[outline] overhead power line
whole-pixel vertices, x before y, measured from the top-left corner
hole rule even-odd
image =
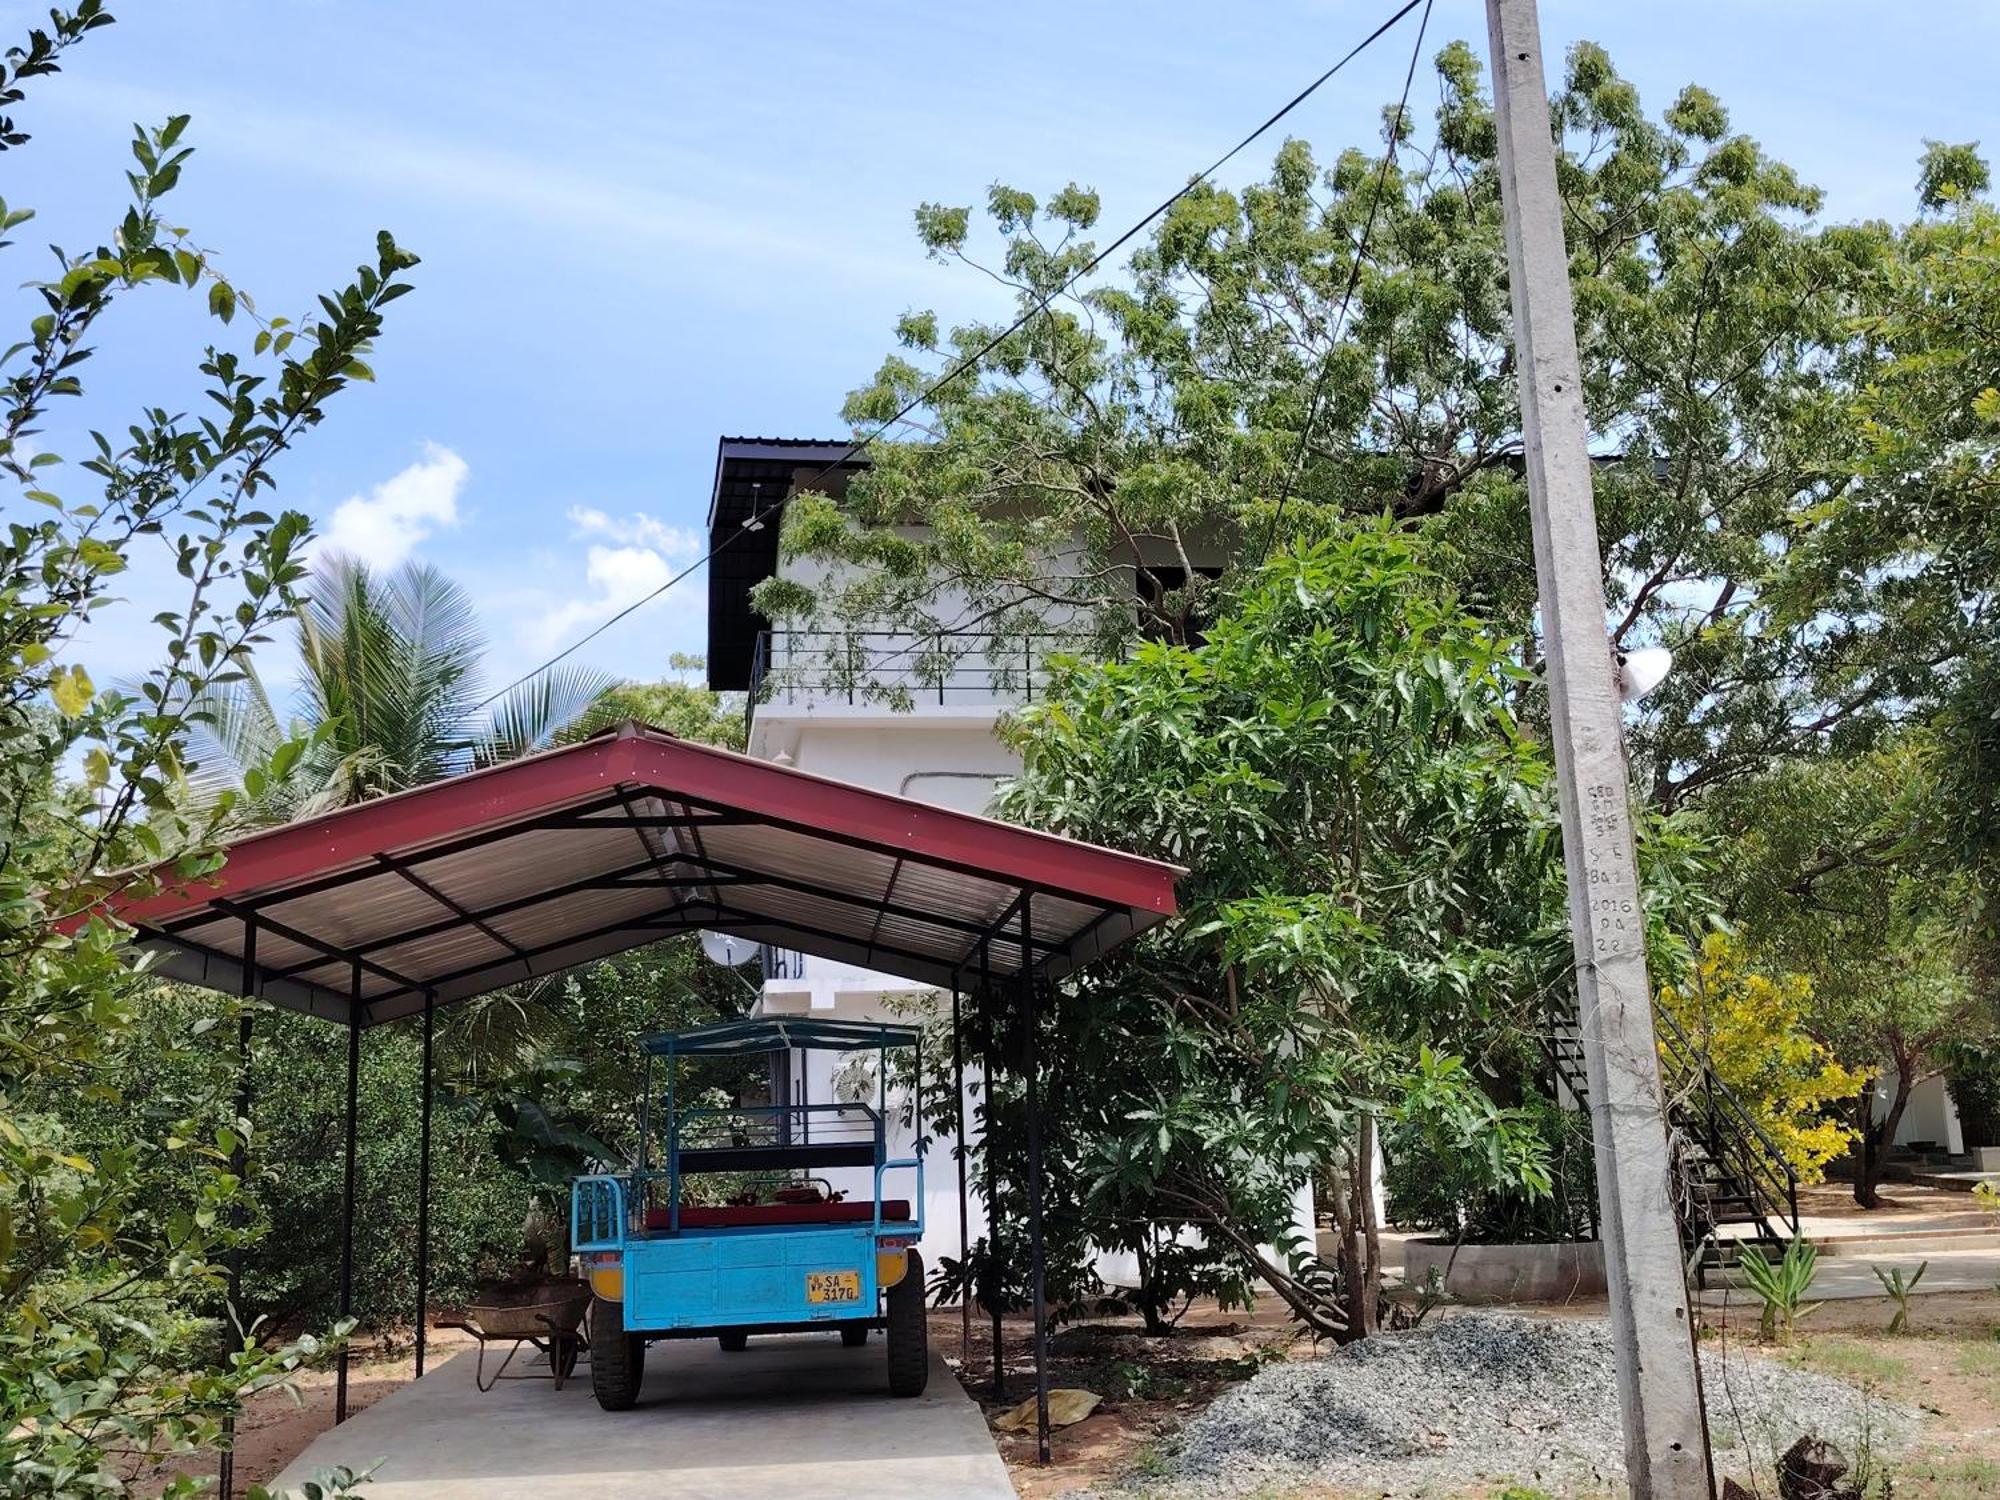
[[[1376,178],[1376,183],[1325,353],[1320,362],[1292,452],[1286,478],[1258,554],[1259,566],[1268,554],[1289,499],[1300,478],[1313,422],[1317,416],[1325,385],[1347,321],[1349,309],[1366,259],[1369,243],[1407,117],[1408,102],[1432,7],[1432,0],[1426,0],[1398,106]]]
[[[963,357],[869,432],[851,441],[842,452],[794,488],[807,488],[853,459],[962,375],[975,368],[1000,345],[1049,309],[1054,300],[1068,291],[1297,108],[1422,3],[1427,23],[1432,0],[1407,0],[1359,42],[1214,161],[1102,249],[1073,274],[970,354]],[[474,706],[475,713],[568,657],[708,564],[742,532],[755,529],[784,506],[783,497],[754,512],[742,525],[656,588],[616,612],[540,665],[505,685]]]

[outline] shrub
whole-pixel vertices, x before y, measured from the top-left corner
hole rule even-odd
[[[1826,1164],[1844,1154],[1857,1138],[1853,1129],[1834,1116],[1831,1107],[1860,1093],[1865,1075],[1845,1067],[1804,1026],[1813,991],[1810,981],[1798,974],[1767,975],[1751,969],[1736,939],[1713,933],[1704,942],[1700,961],[1683,984],[1662,986],[1659,1001],[1708,1060],[1718,1077],[1742,1102],[1778,1146],[1804,1183],[1820,1181]]]
[[[1492,1170],[1480,1146],[1468,1146],[1428,1123],[1394,1126],[1384,1135],[1385,1185],[1389,1220],[1402,1228],[1423,1230],[1472,1243],[1551,1243],[1592,1238],[1595,1218],[1595,1182],[1588,1117],[1533,1095],[1517,1111],[1528,1128],[1542,1140],[1552,1179],[1548,1193],[1491,1189]]]

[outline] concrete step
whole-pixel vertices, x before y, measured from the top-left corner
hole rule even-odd
[[[1941,1170],[1924,1167],[1910,1167],[1905,1179],[1915,1185],[1967,1193],[1971,1193],[1982,1181],[2000,1189],[2000,1173],[1987,1173],[1971,1170]]]
[[[1863,1259],[1889,1256],[1906,1257],[1938,1252],[2000,1250],[2000,1229],[1989,1227],[1948,1227],[1859,1235],[1806,1235],[1821,1258]],[[1714,1245],[1705,1252],[1705,1264],[1731,1264],[1742,1248],[1758,1246],[1757,1240],[1722,1240],[1720,1261]]]
[[[1912,1230],[1868,1235],[1810,1237],[1821,1256],[1871,1256],[1887,1254],[1919,1254],[1931,1249],[1948,1250],[1971,1250],[2000,1249],[2000,1230],[1992,1227],[1962,1227]]]

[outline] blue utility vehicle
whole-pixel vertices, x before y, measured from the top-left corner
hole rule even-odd
[[[920,1156],[891,1160],[886,1152],[890,1049],[912,1048],[921,1078],[920,1034],[914,1027],[778,1016],[750,1019],[644,1038],[647,1082],[641,1108],[639,1157],[627,1172],[578,1178],[572,1196],[572,1246],[591,1283],[590,1340],[593,1392],[604,1410],[628,1410],[638,1398],[647,1346],[657,1340],[715,1336],[725,1351],[741,1351],[752,1335],[825,1329],[860,1347],[874,1328],[884,1329],[889,1392],[904,1398],[922,1393],[929,1375],[923,1265],[916,1245],[923,1231],[923,1164]],[[676,1101],[676,1072],[684,1059],[775,1055],[773,1104],[689,1107]],[[816,1102],[788,1098],[797,1053],[876,1053],[871,1104],[845,1097]],[[913,1198],[886,1197],[885,1177],[907,1173]],[[663,1119],[652,1119],[656,1091]]]

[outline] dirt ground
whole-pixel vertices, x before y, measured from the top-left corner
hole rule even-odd
[[[2000,1292],[1917,1296],[1908,1329],[1892,1337],[1884,1332],[1894,1309],[1887,1298],[1828,1302],[1806,1319],[1802,1333],[1775,1355],[1917,1406],[1933,1416],[1913,1452],[1884,1462],[1879,1477],[1897,1500],[1987,1500],[2000,1494]],[[1755,1315],[1745,1310],[1739,1336],[1755,1336]],[[1722,1413],[1711,1411],[1711,1422],[1725,1420]]]
[[[1890,1500],[1992,1500],[2000,1495],[2000,1292],[1919,1296],[1908,1329],[1892,1337],[1884,1331],[1895,1308],[1886,1298],[1833,1301],[1814,1311],[1790,1343],[1758,1350],[1920,1407],[1933,1416],[1916,1448],[1892,1459],[1873,1458],[1871,1495]],[[1311,1342],[1292,1338],[1275,1315],[1249,1319],[1196,1309],[1179,1339],[1124,1341],[1117,1354],[1145,1373],[1108,1369],[1106,1360],[1057,1354],[1051,1361],[1051,1384],[1083,1386],[1107,1397],[1086,1421],[1055,1433],[1051,1465],[1036,1464],[1033,1438],[995,1434],[1021,1495],[1046,1500],[1090,1487],[1143,1465],[1148,1452],[1229,1384],[1249,1376],[1265,1358],[1312,1358]],[[1012,1399],[1032,1395],[1031,1336],[1009,1320],[1006,1336]],[[1706,1314],[1704,1338],[1757,1341],[1756,1307],[1748,1300],[1724,1315]],[[971,1388],[993,1415],[1000,1409],[978,1382],[990,1373],[987,1330],[976,1326]],[[1378,1500],[1367,1496],[1317,1486],[1260,1492],[1261,1500]],[[1602,1317],[1605,1303],[1595,1298],[1555,1308],[1514,1310],[1556,1317]],[[1189,1358],[1190,1353],[1221,1353],[1217,1335],[1253,1346],[1251,1358]],[[949,1357],[956,1353],[959,1324],[952,1314],[949,1330],[932,1325]],[[1710,1391],[1711,1424],[1729,1421],[1722,1402]],[[1757,1492],[1767,1499],[1775,1493],[1770,1475],[1761,1475]],[[1492,1488],[1468,1491],[1463,1500],[1492,1500]],[[1146,1345],[1158,1346],[1157,1360],[1145,1359]]]
[[[1932,1216],[1956,1220],[1978,1212],[1978,1203],[1970,1193],[1909,1183],[1885,1182],[1879,1186],[1880,1206],[1872,1211],[1856,1204],[1850,1183],[1830,1181],[1799,1188],[1799,1206],[1802,1216],[1883,1224],[1887,1221],[1921,1220]]]
[[[252,1397],[237,1425],[235,1477],[238,1495],[252,1483],[267,1483],[322,1433],[333,1426],[336,1376],[330,1368],[303,1372],[295,1381],[296,1393],[274,1388]],[[349,1374],[349,1415],[369,1406],[414,1378],[414,1350],[407,1331],[356,1346]],[[212,1478],[217,1472],[216,1455],[202,1453],[160,1467],[134,1481],[133,1494],[143,1497],[157,1495],[175,1474]],[[469,1335],[447,1328],[430,1332],[427,1359],[431,1365],[472,1344]]]
[[[1059,1495],[1116,1477],[1233,1383],[1251,1375],[1267,1361],[1311,1353],[1311,1346],[1269,1301],[1254,1313],[1226,1313],[1213,1305],[1192,1307],[1170,1336],[1147,1338],[1137,1317],[1111,1318],[1055,1331],[1051,1338],[1050,1387],[1087,1389],[1105,1399],[1089,1417],[1054,1434],[1052,1464],[1039,1466],[1034,1435],[996,1431],[993,1436],[1020,1494],[1034,1499]],[[962,1358],[962,1321],[957,1309],[932,1313],[930,1339],[959,1373],[962,1383],[991,1419],[1034,1396],[1033,1329],[1028,1317],[1008,1318],[1003,1321],[1004,1392],[997,1398],[992,1387],[991,1320],[974,1316],[968,1357]]]
[[[1052,1464],[1037,1464],[1033,1436],[995,1432],[996,1443],[1022,1496],[1047,1500],[1114,1479],[1129,1471],[1220,1392],[1274,1359],[1311,1358],[1315,1349],[1268,1303],[1250,1315],[1197,1305],[1168,1337],[1146,1337],[1135,1318],[1114,1318],[1059,1330],[1051,1337],[1051,1386],[1087,1389],[1104,1398],[1089,1418],[1055,1433]],[[1890,1462],[1882,1475],[1896,1500],[1965,1500],[2000,1496],[2000,1292],[1918,1296],[1909,1329],[1893,1337],[1884,1332],[1894,1307],[1884,1298],[1829,1302],[1813,1313],[1790,1344],[1763,1351],[1925,1408],[1934,1417],[1917,1449]],[[301,1375],[296,1396],[273,1390],[253,1399],[238,1431],[237,1485],[268,1481],[332,1423],[335,1376],[327,1369]],[[931,1337],[991,1420],[1033,1394],[1033,1329],[1025,1317],[1004,1321],[1005,1392],[996,1400],[992,1387],[990,1322],[977,1316],[962,1354],[960,1313],[945,1309],[931,1315]],[[406,1334],[361,1348],[350,1375],[350,1408],[363,1409],[414,1377],[412,1352]],[[1725,1315],[1705,1313],[1704,1337],[1755,1341],[1756,1311],[1748,1298]],[[156,1494],[173,1472],[213,1475],[213,1457],[160,1470],[136,1486],[136,1494]],[[1364,1500],[1326,1488],[1269,1493],[1268,1500]],[[1603,1316],[1601,1299],[1538,1310],[1551,1318]],[[463,1333],[442,1329],[431,1336],[436,1359],[470,1343]],[[1711,1421],[1728,1420],[1711,1393]]]

